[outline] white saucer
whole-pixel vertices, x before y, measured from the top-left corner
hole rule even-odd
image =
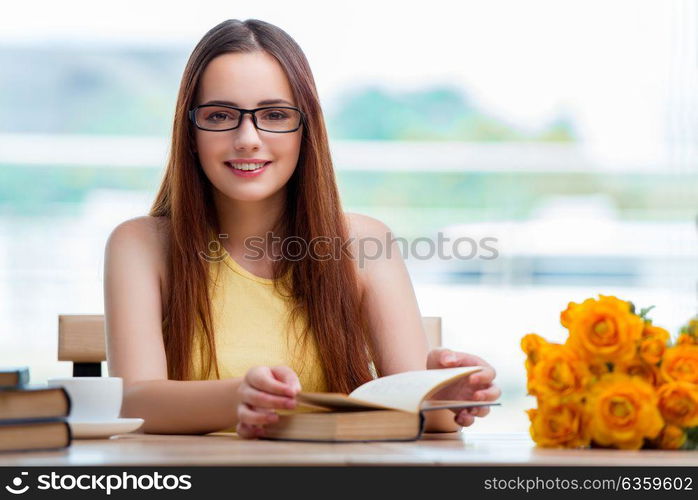
[[[131,432],[138,429],[145,421],[141,418],[119,418],[102,421],[74,421],[69,418],[68,420],[74,439],[83,439],[107,438],[113,435]]]

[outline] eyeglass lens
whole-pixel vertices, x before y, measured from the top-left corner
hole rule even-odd
[[[239,125],[241,112],[237,110],[224,107],[212,106],[205,106],[197,109],[196,114],[196,120],[198,125],[204,129],[216,131],[235,128]],[[289,131],[295,129],[299,126],[300,118],[300,114],[297,110],[282,108],[268,108],[255,111],[255,116],[258,128],[265,130],[278,132]]]

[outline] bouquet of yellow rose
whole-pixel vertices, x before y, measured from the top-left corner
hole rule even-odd
[[[598,299],[588,299],[580,304],[571,302],[561,314],[561,324],[570,332],[564,344],[551,343],[534,333],[524,335],[520,345],[526,355],[527,391],[537,399],[537,408],[528,410],[531,437],[538,445],[546,447],[603,447],[625,449],[655,448],[668,449],[698,449],[698,318],[691,320],[672,343],[668,331],[653,324],[647,316],[652,307],[636,312],[634,304],[611,296],[600,295]]]

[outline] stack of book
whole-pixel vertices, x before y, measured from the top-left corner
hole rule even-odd
[[[61,387],[53,387],[29,385],[29,371],[27,367],[11,368],[0,368],[0,452],[9,451],[50,450],[61,449],[71,445],[72,435],[66,419],[70,412],[70,399],[66,391]]]

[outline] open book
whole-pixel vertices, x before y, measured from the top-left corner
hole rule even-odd
[[[496,401],[431,401],[430,396],[453,382],[481,370],[479,366],[443,369],[409,371],[375,379],[360,386],[348,395],[339,393],[313,393],[301,392],[296,397],[302,408],[298,411],[279,411],[279,421],[265,426],[265,438],[272,439],[315,441],[372,441],[417,440],[424,432],[424,411],[498,405]]]

